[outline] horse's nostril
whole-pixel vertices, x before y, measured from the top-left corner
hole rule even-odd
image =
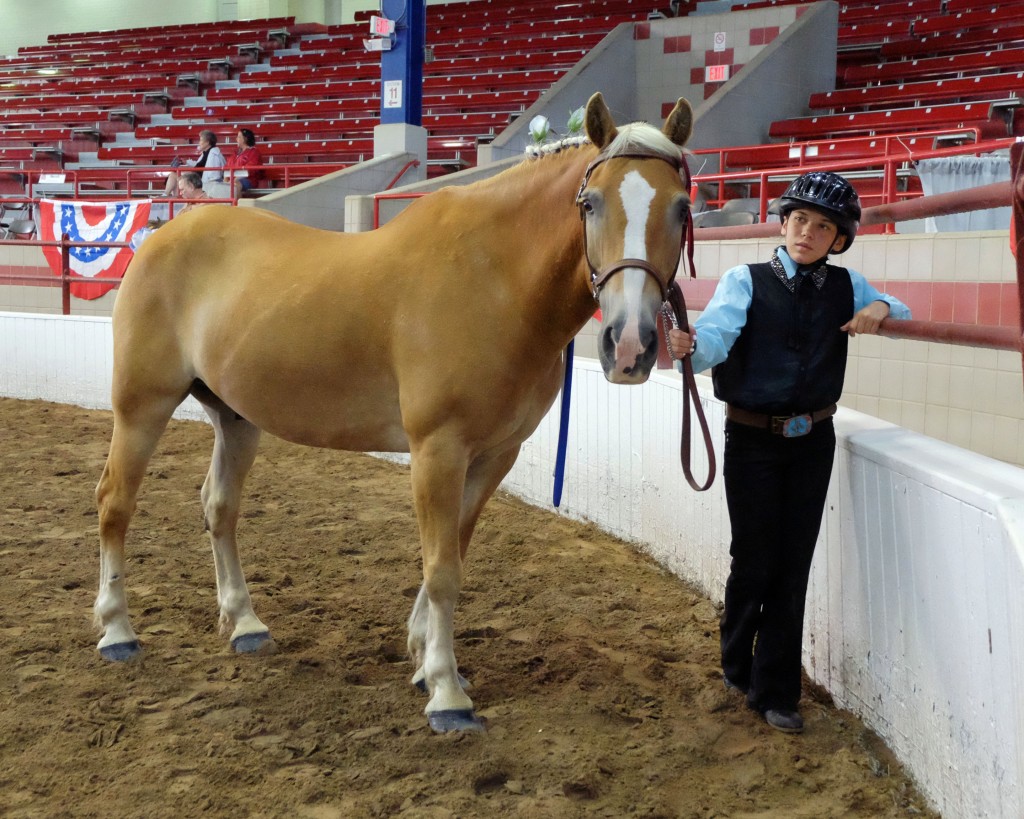
[[[601,334],[601,345],[607,352],[611,353],[614,351],[617,341],[613,327],[606,327]]]

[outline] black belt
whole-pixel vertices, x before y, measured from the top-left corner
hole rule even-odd
[[[837,405],[833,404],[817,412],[783,416],[778,416],[753,412],[730,405],[726,407],[726,418],[737,423],[766,430],[785,437],[799,437],[810,432],[813,425],[833,416],[837,410]]]

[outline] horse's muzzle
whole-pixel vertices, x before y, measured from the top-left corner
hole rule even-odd
[[[627,323],[621,321],[609,323],[603,326],[599,335],[599,357],[608,382],[619,384],[640,384],[647,380],[657,359],[658,343],[656,328],[639,326],[634,322]]]

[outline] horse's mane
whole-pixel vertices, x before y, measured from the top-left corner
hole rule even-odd
[[[535,159],[560,153],[566,149],[579,147],[590,144],[590,140],[584,136],[573,136],[564,138],[554,142],[528,146],[525,150],[526,158]]]
[[[634,122],[620,127],[616,137],[605,150],[606,156],[612,157],[638,149],[660,155],[671,161],[678,161],[681,155],[681,148],[660,130],[645,122]],[[551,143],[527,146],[526,157],[533,159],[560,153],[564,150],[590,144],[590,140],[585,135],[565,138]]]

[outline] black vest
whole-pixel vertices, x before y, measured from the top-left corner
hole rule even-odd
[[[838,329],[853,317],[853,288],[848,270],[828,264],[826,277],[820,292],[809,276],[797,275],[795,291],[791,293],[767,263],[749,265],[752,282],[752,301],[743,327],[726,360],[712,369],[714,390],[720,400],[749,411],[778,415],[798,414],[817,411],[837,402],[842,394],[847,356],[848,335]]]

